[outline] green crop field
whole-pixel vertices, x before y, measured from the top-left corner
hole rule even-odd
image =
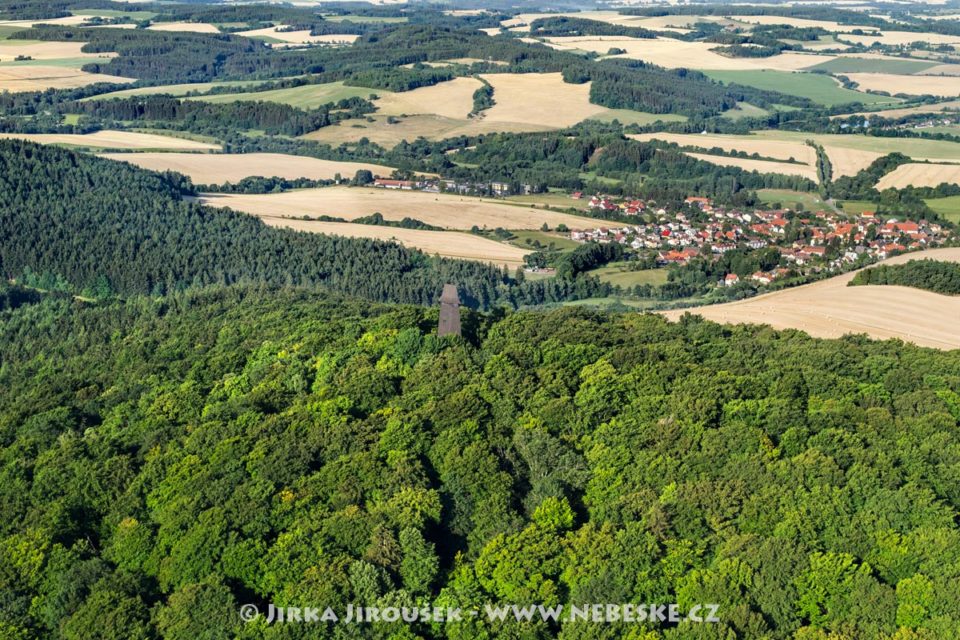
[[[960,224],[960,196],[951,196],[949,197],[924,200],[933,211],[954,223]]]
[[[762,189],[757,191],[757,194],[762,203],[769,205],[779,203],[784,208],[795,209],[797,204],[801,204],[806,211],[816,211],[824,208],[824,204],[817,193],[801,192],[782,189]]]
[[[936,62],[902,59],[904,60],[877,59],[846,57],[842,57],[810,67],[807,71],[824,71],[830,73],[878,73],[911,74],[920,72],[935,66]]]
[[[360,87],[345,86],[343,82],[307,85],[290,88],[270,90],[260,92],[231,94],[220,94],[195,98],[212,103],[225,103],[239,101],[261,101],[274,102],[307,109],[314,108],[333,102],[353,97],[367,98],[372,94],[383,95],[391,92],[385,90]]]
[[[101,9],[88,9],[86,10],[79,10],[71,11],[72,15],[108,18],[119,18],[126,17],[136,21],[151,19],[159,14],[151,11],[128,11]]]
[[[656,286],[667,283],[667,269],[630,270],[629,264],[622,263],[612,263],[603,267],[590,271],[589,275],[598,277],[601,281],[625,288],[646,284]]]
[[[107,62],[110,58],[76,57],[71,58],[42,59],[22,60],[19,61],[13,60],[0,63],[0,66],[9,67],[20,66],[66,67],[64,68],[80,69],[87,64],[98,62],[102,63]]]
[[[753,131],[755,136],[775,140],[784,140],[802,142],[811,139],[822,145],[839,147],[886,154],[898,152],[915,159],[949,160],[960,160],[960,143],[949,141],[918,138],[900,138],[845,134],[819,134],[774,130]]]
[[[825,75],[763,70],[751,71],[704,71],[706,75],[715,80],[728,84],[734,83],[801,97],[805,97],[825,106],[833,106],[857,102],[865,104],[873,104],[899,102],[900,99],[864,93],[843,88],[835,79]]]

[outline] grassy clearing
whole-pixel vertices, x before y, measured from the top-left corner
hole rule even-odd
[[[954,223],[960,224],[960,196],[951,196],[946,198],[929,199],[925,200],[926,204],[935,212],[950,221]]]
[[[850,214],[860,214],[866,212],[875,212],[877,209],[877,203],[859,200],[847,200],[838,203],[844,212]]]
[[[901,102],[895,98],[864,93],[843,88],[835,79],[824,75],[761,70],[763,71],[705,71],[706,75],[713,79],[727,84],[734,83],[755,87],[764,90],[775,91],[789,95],[805,97],[825,106],[833,106],[850,103],[875,104]]]
[[[542,206],[547,206],[558,209],[565,210],[570,208],[574,208],[580,210],[587,210],[587,200],[573,200],[570,195],[563,192],[550,192],[549,193],[509,196],[506,200],[512,202]]]
[[[510,232],[516,237],[510,243],[521,248],[532,250],[541,248],[548,249],[552,246],[555,250],[565,251],[577,248],[580,244],[561,234],[549,233],[540,231],[518,230]],[[535,243],[539,242],[539,246]]]
[[[830,73],[877,73],[900,74],[911,74],[926,70],[936,65],[935,62],[902,59],[904,60],[851,57],[839,57],[833,60],[822,63],[808,69],[810,71],[824,71]]]
[[[618,262],[609,264],[603,267],[590,271],[589,275],[596,276],[602,281],[621,287],[628,288],[640,285],[647,285],[658,286],[667,283],[668,269],[630,270],[630,263]]]
[[[211,103],[226,103],[240,101],[266,101],[279,103],[305,109],[316,108],[326,104],[354,97],[367,98],[372,95],[384,95],[391,93],[384,90],[347,86],[342,82],[305,85],[296,87],[248,93],[228,94],[220,94],[194,98]]]
[[[178,97],[193,92],[203,93],[217,87],[233,87],[237,88],[261,84],[263,80],[254,80],[252,81],[234,81],[199,83],[193,83],[135,88],[122,90],[85,98],[81,101],[132,97],[149,95],[166,94]]]
[[[769,111],[760,107],[744,102],[742,102],[737,104],[735,108],[729,110],[723,113],[723,117],[733,120],[737,120],[749,117],[760,117],[768,115]]]
[[[128,11],[101,9],[84,9],[71,11],[72,15],[81,16],[97,17],[108,18],[121,18],[126,17],[136,21],[151,19],[159,14],[151,11]]]
[[[824,204],[817,193],[802,192],[780,189],[762,189],[757,191],[758,198],[765,204],[770,205],[778,203],[785,208],[796,209],[797,204],[802,205],[803,209],[809,211],[816,211],[824,208]]]
[[[408,17],[388,17],[345,15],[325,15],[323,19],[329,22],[342,22],[347,21],[357,23],[403,23],[408,21]]]

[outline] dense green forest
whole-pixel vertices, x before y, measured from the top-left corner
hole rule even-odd
[[[47,284],[42,287],[77,292],[94,289],[110,294],[162,293],[211,284],[246,282],[322,286],[374,300],[430,304],[437,298],[444,282],[457,282],[468,306],[486,308],[495,305],[517,306],[608,294],[611,288],[592,278],[556,279],[519,283],[502,269],[481,263],[435,258],[393,243],[329,236],[271,228],[249,215],[206,207],[181,200],[188,186],[178,174],[163,175],[58,148],[9,140],[0,142],[0,271],[7,278],[21,278],[29,273]]]
[[[47,300],[0,313],[0,627],[3,637],[119,640],[265,638],[599,638],[944,639],[960,635],[960,530],[955,519],[960,501],[960,355],[858,338],[827,341],[755,327],[726,328],[692,319],[673,324],[650,314],[603,315],[581,310],[465,316],[465,340],[435,338],[436,311],[419,307],[379,306],[301,291],[234,287],[92,306],[68,300]],[[491,623],[480,617],[444,625],[313,625],[241,623],[235,611],[243,603],[294,606],[399,605],[429,602],[470,608],[490,603],[717,603],[720,623],[699,625]]]
[[[897,285],[917,288],[948,295],[960,295],[960,265],[949,262],[924,259],[922,260],[911,260],[905,263],[896,265],[880,265],[860,271],[850,282],[848,286],[867,285]]]

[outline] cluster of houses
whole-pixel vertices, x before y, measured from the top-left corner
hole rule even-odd
[[[532,189],[530,185],[521,185],[498,182],[491,182],[477,183],[430,177],[420,177],[406,180],[376,177],[372,183],[372,187],[394,190],[418,190],[433,193],[454,193],[462,195],[472,195],[502,197],[519,194],[530,194]]]
[[[697,257],[714,257],[735,249],[752,249],[775,248],[781,253],[781,268],[768,272],[757,272],[749,279],[758,284],[768,284],[784,276],[792,269],[804,268],[812,271],[837,270],[865,259],[883,259],[893,254],[938,245],[949,237],[949,231],[938,224],[922,220],[882,219],[870,211],[854,216],[822,211],[815,214],[797,213],[784,209],[746,211],[715,206],[706,198],[687,198],[685,210],[669,213],[662,208],[635,200],[615,201],[610,197],[596,196],[589,201],[592,208],[613,212],[612,207],[628,215],[644,213],[642,223],[570,231],[570,239],[580,242],[620,243],[646,256],[655,255],[661,265],[682,265]],[[738,285],[743,280],[735,274],[729,274],[720,284],[726,286]]]

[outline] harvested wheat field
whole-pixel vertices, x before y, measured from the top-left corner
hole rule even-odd
[[[346,43],[353,43],[360,35],[350,34],[311,35],[310,30],[282,31],[280,26],[239,32],[234,35],[255,38],[259,37],[276,39],[288,44]]]
[[[861,170],[865,169],[877,159],[885,155],[875,151],[848,148],[832,145],[822,145],[825,152],[831,163],[832,175],[834,179],[845,176],[854,176]]]
[[[260,219],[267,225],[323,234],[359,238],[365,238],[396,242],[410,248],[418,249],[430,255],[491,263],[515,268],[523,265],[523,258],[528,252],[516,247],[471,234],[459,232],[416,230],[382,226],[344,223],[296,220],[291,218],[261,216]]]
[[[398,116],[405,115],[434,114],[444,117],[465,119],[473,108],[473,94],[482,84],[474,78],[459,77],[451,80],[405,92],[384,94],[375,101],[378,108],[377,114]]]
[[[21,27],[25,29],[38,25],[73,26],[82,25],[89,21],[91,16],[87,15],[71,15],[57,18],[30,20],[20,20],[0,21],[0,26],[6,26]]]
[[[707,70],[750,70],[767,69],[789,71],[802,69],[832,60],[836,56],[798,53],[786,53],[766,58],[731,58],[711,51],[720,45],[704,42],[688,42],[667,38],[645,39],[616,36],[565,36],[547,38],[547,43],[561,50],[580,50],[606,54],[612,48],[623,49],[626,53],[608,57],[638,59],[668,68],[687,68]]]
[[[803,142],[811,138],[824,147],[834,165],[834,173],[838,175],[852,175],[852,173],[836,173],[852,171],[858,164],[863,169],[876,157],[895,152],[902,153],[915,160],[942,162],[960,161],[960,144],[951,141],[914,138],[894,138],[859,135],[827,134],[815,134],[799,132],[766,130],[754,132],[759,137]],[[867,152],[860,154],[851,153],[846,156],[837,155],[839,149]],[[844,166],[844,161],[848,162],[851,166]]]
[[[492,122],[538,125],[546,123],[556,128],[570,126],[587,118],[604,113],[607,108],[589,103],[590,83],[572,84],[564,82],[561,73],[508,74],[489,74],[481,76],[493,86],[495,105],[484,113],[483,119]]]
[[[30,65],[22,66],[8,66],[0,67],[0,92],[7,91],[13,93],[39,91],[50,89],[64,89],[75,88],[97,83],[132,83],[134,79],[102,74],[88,73],[73,68],[58,66]]]
[[[197,184],[221,184],[225,182],[235,183],[250,176],[277,177],[289,179],[304,178],[319,180],[332,179],[338,174],[347,179],[352,178],[358,170],[368,170],[378,176],[389,176],[394,169],[388,166],[364,163],[332,161],[292,155],[263,153],[237,154],[162,153],[109,153],[100,155],[113,160],[129,162],[143,168],[158,171],[171,170],[187,175]]]
[[[884,176],[877,182],[876,187],[879,190],[894,188],[900,189],[908,186],[923,187],[935,187],[943,183],[960,184],[960,164],[933,164],[909,163],[900,166]]]
[[[760,25],[788,25],[803,28],[814,28],[819,27],[827,31],[834,32],[848,32],[854,29],[860,28],[866,31],[873,31],[875,27],[840,24],[834,21],[826,21],[770,15],[750,16],[752,15],[731,15],[730,19],[742,23]]]
[[[960,110],[960,100],[954,100],[930,104],[924,104],[919,106],[870,112],[860,112],[853,115],[873,117],[898,118],[915,114],[924,113],[938,113],[951,110],[956,111]],[[849,118],[851,114],[841,114],[839,115],[830,116],[831,119]]]
[[[258,216],[291,217],[327,215],[351,220],[380,212],[386,220],[399,221],[408,216],[434,226],[457,230],[469,230],[475,225],[482,228],[527,229],[538,229],[545,223],[552,227],[564,224],[573,229],[592,228],[603,223],[599,220],[510,204],[500,200],[418,191],[399,191],[374,188],[331,187],[316,189],[303,189],[274,194],[204,194],[200,200],[213,206],[226,206]]]
[[[689,312],[716,322],[738,324],[766,324],[778,329],[798,329],[816,337],[838,338],[848,334],[865,334],[876,339],[896,338],[923,346],[944,349],[960,349],[960,331],[957,326],[960,315],[960,297],[952,297],[907,287],[872,285],[848,287],[847,283],[855,276],[852,272],[823,281],[759,296],[746,300],[685,310],[672,310],[663,313],[674,321]],[[960,263],[960,248],[944,248],[897,256],[887,260],[885,264],[899,264],[915,259],[927,258]]]
[[[615,11],[571,11],[558,13],[526,13],[517,15],[500,23],[504,27],[525,32],[529,31],[529,26],[535,19],[559,17],[573,17],[592,20],[616,25],[633,26],[643,26],[644,16],[633,16],[621,14]],[[683,21],[685,17],[678,16],[677,21]]]
[[[892,94],[929,95],[948,97],[960,96],[960,77],[952,76],[902,75],[875,73],[849,73],[844,75],[857,84],[859,90],[864,91],[871,90],[888,92]]]
[[[739,158],[687,152],[688,156],[720,166],[732,166],[741,168],[747,171],[756,171],[760,173],[769,173],[785,175],[793,175],[810,179],[816,183],[818,179],[815,167],[810,165],[770,161],[745,159]]]
[[[191,140],[169,136],[125,131],[104,130],[88,134],[26,134],[12,133],[0,134],[0,138],[10,138],[23,139],[42,144],[54,144],[99,149],[167,149],[179,151],[205,151],[220,150],[220,146]]]
[[[151,24],[148,28],[149,30],[162,31],[173,31],[214,34],[220,33],[219,29],[213,25],[206,23],[184,22],[163,22]]]
[[[835,36],[840,40],[864,45],[868,47],[877,42],[886,45],[898,46],[910,44],[914,42],[923,42],[931,45],[950,44],[960,43],[960,36],[939,34],[926,32],[882,31],[880,36],[868,35],[854,35],[842,33]]]
[[[86,53],[81,51],[85,42],[38,42],[22,40],[0,40],[0,61],[7,62],[12,61],[19,56],[27,56],[35,60],[50,60],[70,58],[105,58],[115,56],[115,53]]]
[[[812,147],[799,141],[779,141],[759,138],[755,136],[745,135],[651,133],[630,135],[626,136],[639,141],[647,141],[655,139],[678,144],[682,146],[691,146],[704,149],[719,148],[729,151],[741,151],[750,154],[756,153],[764,157],[785,160],[793,159],[806,164],[815,165],[816,161],[816,152]]]

